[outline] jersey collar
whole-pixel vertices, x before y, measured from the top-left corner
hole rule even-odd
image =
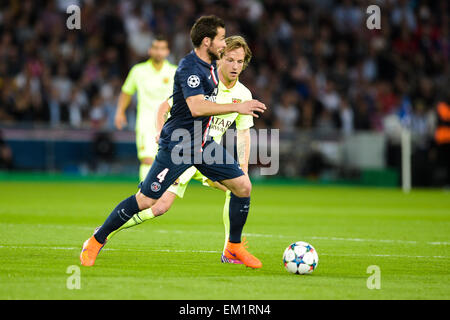
[[[198,57],[194,50],[192,50],[191,53],[198,62],[209,69],[210,69],[212,65],[214,68],[215,70],[216,68],[216,60],[213,60],[211,64],[209,64]]]
[[[225,92],[230,92],[235,88],[236,88],[239,82],[239,80],[238,78],[234,85],[230,88],[226,87],[220,80],[218,86],[219,86],[219,90]],[[219,70],[218,72],[220,72]]]
[[[147,61],[148,65],[149,63],[150,68],[151,68],[156,72],[160,72],[165,67],[167,60],[164,60],[162,66],[160,70],[156,70],[152,62],[152,60],[150,57]]]

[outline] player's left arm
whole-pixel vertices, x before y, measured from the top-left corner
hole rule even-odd
[[[237,147],[238,161],[243,172],[248,175],[248,165],[250,152],[251,140],[250,128],[253,123],[252,116],[244,116],[248,119],[240,119],[238,123],[240,127],[241,126],[245,127],[237,130]],[[223,191],[227,191],[228,189],[218,181],[214,182],[208,179],[206,181],[209,185],[211,187],[219,189]],[[242,117],[241,115],[237,117]]]
[[[244,171],[244,173],[248,174],[248,166],[250,151],[250,147],[251,139],[250,130],[249,128],[241,130],[237,129],[237,150],[238,160],[242,170]]]
[[[238,161],[244,173],[248,174],[248,164],[250,155],[251,141],[250,127],[254,126],[253,125],[253,117],[251,116],[239,114],[236,119],[237,137],[237,151]],[[243,100],[251,100],[252,98],[251,92],[248,89]]]
[[[241,167],[244,173],[248,175],[248,166],[250,151],[250,145],[251,141],[250,128],[244,129],[237,129],[237,146],[238,160]],[[206,181],[209,185],[211,187],[219,189],[225,192],[229,189],[217,181],[214,182],[207,178]]]

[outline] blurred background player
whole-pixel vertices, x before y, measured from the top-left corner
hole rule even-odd
[[[148,51],[150,58],[146,61],[135,65],[130,71],[123,85],[119,98],[114,121],[117,129],[121,130],[127,125],[126,110],[130,104],[133,95],[137,92],[137,104],[136,125],[135,129],[136,133],[136,145],[138,158],[140,162],[139,175],[140,181],[143,181],[149,170],[157,153],[158,146],[155,140],[156,133],[155,122],[156,114],[159,104],[166,99],[172,94],[173,86],[173,79],[177,67],[166,60],[170,53],[168,40],[162,35],[157,35],[153,41]],[[148,216],[152,218],[152,214],[150,210],[145,210],[139,214],[142,217]]]
[[[251,59],[252,55],[251,51],[243,37],[239,36],[231,36],[226,39],[226,48],[221,52],[218,70],[219,79],[218,92],[216,103],[236,103],[251,100],[252,96],[251,92],[238,80],[241,73],[248,65]],[[119,231],[139,224],[149,219],[163,214],[169,210],[177,196],[183,198],[186,189],[188,184],[191,179],[197,180],[201,182],[205,185],[217,188],[226,192],[226,198],[223,213],[223,220],[225,227],[225,247],[220,261],[227,263],[243,263],[236,259],[224,253],[229,236],[229,211],[230,191],[224,186],[218,182],[213,182],[204,176],[193,166],[185,171],[179,178],[156,203],[151,209],[153,214],[151,215],[136,214],[126,223],[119,229],[110,234],[108,240]],[[243,171],[248,175],[248,163],[250,151],[250,132],[249,128],[253,126],[253,117],[249,115],[244,115],[237,113],[232,113],[228,114],[214,116],[211,125],[209,134],[219,144],[227,129],[235,122],[237,131],[237,151],[238,161]],[[171,107],[171,99],[162,103],[159,108],[157,115],[157,139]]]
[[[137,153],[140,163],[139,176],[141,182],[144,179],[152,164],[157,152],[158,146],[155,140],[156,132],[155,123],[156,113],[159,105],[172,94],[173,86],[173,79],[177,67],[169,62],[167,58],[170,52],[168,41],[164,36],[158,34],[153,41],[151,47],[147,50],[150,57],[147,61],[135,65],[130,71],[123,85],[118,101],[115,117],[115,125],[117,129],[121,130],[127,125],[126,110],[130,104],[133,95],[137,92],[136,139]]]

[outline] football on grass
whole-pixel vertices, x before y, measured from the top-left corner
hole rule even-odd
[[[310,244],[302,241],[297,242],[293,243],[287,247],[283,255],[283,262],[285,267],[288,272],[296,274],[309,274],[313,272],[317,267],[319,259],[316,251],[314,247]]]

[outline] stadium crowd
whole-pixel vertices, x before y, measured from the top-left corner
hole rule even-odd
[[[199,13],[219,15],[227,22],[227,35],[240,34],[246,37],[253,51],[253,61],[240,80],[251,89],[254,96],[271,107],[255,124],[259,127],[281,128],[282,133],[289,134],[297,128],[341,129],[345,134],[357,130],[383,130],[383,117],[391,113],[407,113],[414,129],[424,133],[429,132],[430,121],[427,116],[434,108],[438,92],[448,84],[449,66],[448,1],[412,1],[396,0],[374,1],[381,9],[381,30],[369,30],[366,26],[368,1],[304,0],[239,0],[217,1],[208,0],[164,1],[25,0],[21,1],[9,0],[0,4],[0,122],[16,124],[41,124],[55,126],[113,128],[113,115],[121,85],[132,65],[147,58],[147,50],[155,33],[168,35],[172,51],[170,59],[175,64],[191,49],[189,30]],[[71,3],[81,7],[81,29],[69,30],[66,26],[67,8]]]
[[[251,91],[254,97],[264,102],[270,109],[254,122],[257,128],[280,128],[281,139],[291,137],[299,129],[317,132],[346,135],[358,130],[389,131],[388,118],[409,125],[419,149],[429,151],[436,121],[435,110],[438,99],[449,91],[449,2],[445,0],[430,1],[380,0],[376,1],[350,0],[225,0],[144,1],[134,0],[6,0],[0,2],[0,126],[92,128],[102,130],[114,130],[114,113],[121,86],[131,66],[148,58],[147,51],[155,35],[162,34],[169,38],[171,50],[170,61],[175,64],[192,49],[189,33],[193,22],[202,14],[214,14],[226,20],[227,35],[240,34],[246,38],[253,52],[253,59],[240,78]],[[381,29],[370,30],[366,24],[368,18],[367,7],[375,3],[381,10]],[[72,13],[66,9],[73,3],[80,8],[80,29],[69,29],[65,23]],[[388,153],[388,165],[399,166],[398,148]],[[132,107],[127,110],[131,131],[136,110]],[[422,165],[425,177],[428,165]],[[422,162],[429,163],[426,154]]]

